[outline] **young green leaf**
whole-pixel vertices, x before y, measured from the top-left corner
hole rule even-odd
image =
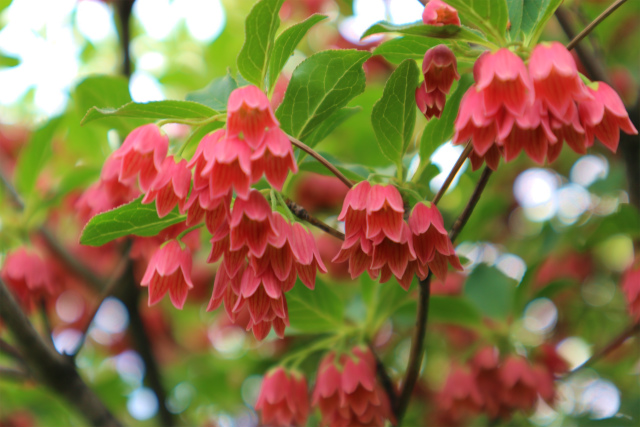
[[[447,0],[447,3],[457,9],[461,19],[466,24],[470,24],[484,32],[493,42],[501,43],[504,39],[509,18],[509,14],[505,0]]]
[[[144,119],[149,121],[153,121],[161,119],[188,119],[199,120],[206,119],[218,113],[207,106],[196,102],[188,101],[165,100],[145,103],[140,103],[130,102],[116,109],[92,107],[87,113],[82,120],[82,125],[92,121],[112,117],[126,117]]]
[[[276,32],[280,24],[280,20],[278,15],[281,7],[284,0],[260,0],[254,6],[247,17],[245,23],[245,42],[238,56],[237,61],[238,69],[245,79],[261,88],[264,87],[266,73],[273,48]]]
[[[536,43],[545,27],[547,22],[553,15],[562,2],[562,0],[523,0],[523,17],[521,27],[521,31],[525,32],[525,40],[529,43]]]
[[[345,121],[363,109],[358,106],[354,107],[345,107],[338,110],[317,126],[305,139],[305,143],[312,148],[324,139],[340,125]]]
[[[232,91],[236,89],[239,86],[237,82],[229,72],[227,75],[215,79],[206,87],[200,90],[187,94],[186,100],[196,102],[205,105],[218,112],[226,112],[228,99]]]
[[[20,60],[18,58],[0,53],[0,68],[7,68],[14,67],[20,64]]]
[[[457,116],[461,100],[464,95],[473,82],[472,76],[468,74],[464,74],[458,82],[457,87],[454,93],[450,95],[446,102],[445,107],[440,118],[432,118],[425,127],[420,144],[420,155],[421,161],[428,161],[435,150],[443,143],[451,139],[454,133],[454,122]]]
[[[382,97],[373,107],[371,118],[372,126],[381,150],[386,157],[397,165],[401,165],[404,154],[412,138],[415,125],[416,113],[415,91],[417,87],[420,72],[414,60],[408,58],[393,72],[386,83]]]
[[[412,24],[402,25],[397,25],[382,21],[373,25],[373,26],[366,30],[362,37],[364,38],[370,35],[382,33],[396,33],[442,39],[452,39],[460,41],[476,43],[484,46],[488,42],[480,35],[463,26],[451,25],[439,26],[425,25],[420,21]]]
[[[504,320],[511,311],[516,286],[516,282],[494,267],[490,267],[484,264],[479,264],[473,271],[466,280],[464,292],[472,304],[483,314],[494,319],[500,319]]]
[[[372,54],[357,50],[327,50],[315,54],[303,61],[294,71],[283,100],[276,114],[284,131],[303,141],[312,133],[315,128],[336,111],[345,106],[353,98],[365,90],[365,76],[362,65]]]
[[[131,235],[147,237],[156,235],[165,228],[185,220],[185,216],[179,214],[176,208],[163,218],[158,218],[155,203],[147,204],[141,204],[142,196],[136,200],[109,211],[97,215],[88,222],[83,231],[80,240],[81,244],[92,246],[100,246],[120,237]]]
[[[88,77],[81,82],[75,89],[72,95],[79,116],[82,117],[93,107],[115,109],[132,101],[129,91],[129,87],[128,80],[123,77],[115,76],[105,76],[99,75]],[[96,123],[101,127],[117,130],[121,136],[127,135],[130,131],[148,122],[140,119],[114,116],[115,117],[106,118]]]
[[[332,164],[349,179],[357,182],[366,179],[372,171],[362,165],[350,164],[345,164],[329,154],[320,152],[320,154]],[[334,176],[329,170],[316,160],[308,156],[298,165],[300,171],[314,172],[320,174],[328,176]]]
[[[18,191],[24,198],[28,197],[34,188],[37,179],[43,167],[52,154],[51,141],[55,133],[60,126],[63,117],[57,117],[50,120],[32,134],[26,146],[22,151],[18,160],[15,173],[15,183]]]
[[[427,50],[437,45],[446,43],[446,41],[419,36],[413,36],[407,35],[402,37],[396,37],[381,44],[373,51],[373,55],[381,55],[387,60],[393,63],[399,63],[407,59],[422,60]]]
[[[286,29],[275,41],[268,68],[268,82],[267,86],[269,89],[273,87],[281,71],[299,43],[307,32],[316,24],[327,18],[325,15],[313,14],[305,20]]]
[[[506,0],[509,16],[510,27],[509,32],[512,39],[516,39],[520,32],[522,22],[523,18],[523,8],[525,0]]]
[[[435,295],[430,297],[429,310],[429,316],[432,321],[436,323],[441,323],[452,324],[470,327],[476,327],[481,324],[482,319],[480,314],[476,308],[465,298],[460,296],[453,297],[449,296],[441,296]]]
[[[331,290],[329,286],[319,279],[316,279],[315,290],[310,290],[298,280],[293,289],[287,293],[287,301],[290,325],[292,329],[302,332],[313,333],[334,332],[343,325],[344,309],[344,302]]]

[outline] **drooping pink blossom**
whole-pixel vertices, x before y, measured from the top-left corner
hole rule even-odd
[[[266,130],[280,126],[272,111],[268,98],[260,89],[251,85],[235,89],[229,96],[227,107],[227,134],[231,137],[237,137],[241,136],[252,149],[257,149],[263,142]]]
[[[496,52],[483,54],[479,57],[474,65],[474,74],[476,85],[476,90],[481,94],[484,107],[484,113],[488,116],[492,116],[498,113],[500,109],[504,108],[513,115],[518,116],[524,113],[526,109],[530,107],[534,98],[534,89],[527,68],[520,57],[506,48],[500,48]]]
[[[408,290],[412,277],[405,277],[405,273],[410,262],[416,260],[416,255],[413,248],[411,231],[406,222],[402,221],[401,226],[401,238],[395,241],[388,236],[381,233],[376,236],[373,240],[373,248],[371,270],[381,270],[382,276],[380,280],[381,284],[385,282],[389,274],[382,270],[388,269],[392,275],[396,277],[406,291]]]
[[[212,149],[211,158],[207,160],[206,164],[199,174],[208,180],[212,199],[226,194],[230,191],[234,189],[239,198],[246,198],[249,192],[251,181],[251,148],[242,140],[236,137],[227,137],[214,144]]]
[[[529,73],[534,87],[536,99],[544,102],[545,106],[555,115],[559,117],[564,115],[573,102],[588,99],[589,95],[584,84],[579,76],[576,64],[570,52],[559,42],[539,43],[534,49],[529,59]]]
[[[373,239],[380,234],[398,243],[402,239],[404,207],[402,198],[396,187],[392,185],[373,185],[368,195],[366,213],[366,235],[368,239]]]
[[[243,307],[243,299],[241,302],[241,281],[246,265],[246,261],[242,263],[240,267],[233,276],[229,274],[225,265],[226,258],[221,264],[216,273],[212,295],[206,310],[211,311],[217,309],[220,305],[224,303],[224,307],[227,315],[234,323],[238,314]]]
[[[231,219],[229,223],[230,229],[230,249],[234,251],[239,250],[245,245],[251,254],[258,257],[262,256],[266,248],[269,237],[278,234],[273,224],[271,207],[262,194],[258,191],[252,189],[249,193],[247,199],[236,198],[231,215]]]
[[[256,410],[261,412],[262,418],[262,422],[266,425],[271,425],[281,427],[297,426],[302,427],[306,424],[309,413],[309,398],[306,378],[301,373],[293,371],[288,373],[283,367],[279,367],[272,370],[265,375],[260,388],[260,392],[255,407]]]
[[[366,215],[369,192],[371,191],[371,186],[368,181],[361,181],[350,189],[345,198],[343,204],[342,209],[337,220],[345,222],[345,234],[347,238],[357,234],[362,230],[366,232]]]
[[[627,303],[627,308],[630,315],[635,322],[640,322],[640,262],[636,262],[635,265],[630,266],[623,274],[621,280],[621,289],[625,296]]]
[[[134,129],[125,139],[122,145],[114,154],[114,158],[123,160],[120,171],[120,181],[124,181],[134,177],[139,176],[139,181],[140,187],[143,192],[147,192],[157,174],[161,169],[168,152],[169,138],[154,124],[147,124]]]
[[[332,260],[336,263],[348,262],[348,269],[352,279],[359,277],[366,269],[372,278],[378,275],[371,269],[373,246],[371,240],[367,239],[363,229],[358,233],[345,238],[339,251]]]
[[[454,126],[455,132],[452,141],[453,145],[466,144],[468,140],[471,140],[476,154],[481,157],[485,155],[494,145],[497,138],[498,128],[496,117],[488,116],[485,111],[483,97],[482,93],[478,91],[476,86],[472,85],[463,96],[457,116],[454,122]]]
[[[419,110],[420,110],[427,120],[429,120],[433,117],[440,118],[446,102],[446,95],[438,89],[431,92],[427,92],[426,80],[416,89],[415,95],[416,103]]]
[[[193,189],[189,198],[184,207],[187,213],[186,225],[191,226],[199,223],[204,220],[206,226],[211,234],[215,233],[225,220],[230,218],[230,207],[232,195],[230,192],[223,196],[218,198],[212,198],[210,192],[207,188],[197,190]]]
[[[608,148],[614,152],[617,150],[621,130],[630,135],[636,135],[639,133],[629,118],[626,110],[620,98],[617,94],[610,86],[603,82],[597,82],[597,87],[595,90],[590,87],[586,87],[592,98],[579,103],[579,113],[581,122],[586,132],[587,146],[593,146],[595,136]]]
[[[263,144],[251,155],[252,181],[257,182],[264,173],[267,181],[276,189],[280,192],[290,170],[293,173],[297,173],[298,167],[294,157],[292,145],[288,137],[281,129],[274,127],[265,132]]]
[[[186,300],[189,289],[194,288],[191,279],[192,259],[191,252],[187,246],[184,246],[176,240],[170,240],[158,249],[149,262],[147,269],[141,282],[141,286],[149,287],[149,294],[148,303],[150,306],[159,302],[168,291],[169,293],[171,302],[177,309],[182,309]]]
[[[455,25],[460,26],[461,24],[457,10],[441,0],[429,0],[425,7],[422,16],[423,23],[427,25],[439,26],[448,25]]]
[[[0,278],[7,283],[7,285],[18,301],[23,309],[27,314],[31,313],[36,305],[40,303],[42,299],[55,293],[55,287],[53,273],[49,265],[33,250],[28,250],[24,247],[21,247],[16,250],[9,253],[6,257],[4,264],[0,270]]]
[[[366,348],[356,347],[351,350],[350,355],[344,354],[337,360],[333,352],[328,354],[322,361],[319,368],[315,387],[312,396],[312,404],[320,409],[322,417],[321,423],[323,426],[338,427],[365,426],[384,426],[387,420],[394,420],[386,393],[377,380],[376,373],[376,363],[373,354]]]
[[[457,61],[455,56],[448,46],[441,44],[427,50],[424,57],[422,65],[422,70],[426,87],[428,93],[439,91],[446,95],[449,92],[454,80],[459,80],[460,76],[457,70]]]
[[[199,143],[195,153],[187,165],[189,169],[193,169],[194,173],[193,180],[193,190],[200,190],[209,187],[209,178],[205,173],[203,176],[203,171],[209,161],[213,161],[214,155],[214,148],[217,143],[224,140],[225,130],[223,129],[219,129],[204,136]]]
[[[299,223],[294,223],[291,229],[293,241],[292,249],[295,256],[295,265],[298,276],[303,283],[310,289],[314,289],[317,270],[319,270],[323,273],[328,272],[320,255],[318,247],[312,232]]]
[[[538,397],[538,378],[525,358],[518,356],[508,356],[500,370],[500,379],[504,388],[502,396],[502,401],[512,408],[528,412],[533,410]]]
[[[158,216],[162,218],[171,212],[177,204],[181,212],[184,212],[186,199],[189,191],[191,180],[191,173],[187,167],[187,162],[183,159],[176,163],[174,157],[167,157],[153,182],[142,200],[142,204],[149,204],[155,200]]]
[[[482,407],[482,397],[477,387],[474,376],[460,367],[454,367],[447,377],[444,385],[440,391],[436,395],[437,408],[439,412],[446,414],[446,418],[456,424],[460,423],[466,418],[478,414]]]

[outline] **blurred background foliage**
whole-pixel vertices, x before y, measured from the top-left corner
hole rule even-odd
[[[138,122],[134,120],[98,121],[80,127],[80,119],[93,105],[115,107],[130,101],[182,99],[228,73],[236,75],[235,59],[243,43],[244,20],[253,0],[138,0],[134,3],[130,46],[133,71],[130,81],[120,76],[122,60],[114,2],[1,0],[0,15],[0,168],[12,178],[27,206],[21,213],[9,204],[5,188],[0,186],[0,254],[20,244],[29,232],[46,222],[68,246],[76,245],[81,226],[72,215],[73,197],[97,178],[104,159]],[[465,275],[452,275],[446,284],[434,282],[424,378],[405,425],[423,425],[433,410],[430,394],[441,387],[452,360],[464,362],[478,346],[494,343],[506,352],[534,352],[542,342],[552,343],[572,366],[578,366],[630,323],[619,286],[620,276],[637,255],[640,223],[637,207],[629,203],[624,162],[596,145],[583,157],[566,149],[553,165],[533,166],[525,156],[498,169],[458,242],[457,252],[464,258]],[[304,304],[319,304],[319,298],[328,299],[330,309],[356,323],[372,311],[380,320],[376,344],[395,377],[405,368],[416,303],[399,286],[373,284],[366,276],[357,282],[326,276],[315,293],[297,285],[298,294],[290,299],[292,338],[266,340],[261,344],[219,315],[205,312],[214,273],[205,269],[206,286],[193,293],[183,311],[174,310],[167,301],[143,312],[163,372],[169,407],[183,425],[252,426],[258,422],[253,408],[262,374],[288,352],[311,343],[312,332],[327,332]],[[519,415],[510,425],[636,425],[640,409],[638,345],[634,340],[597,365],[560,382],[560,403],[553,409],[542,404],[532,416]],[[105,302],[77,361],[83,375],[112,411],[127,425],[156,425],[157,400],[143,384],[146,368],[126,337],[127,316],[121,302],[114,298]],[[353,47],[371,50],[380,40],[358,44],[358,36],[376,20],[390,18],[397,23],[419,21],[422,8],[416,0],[287,0],[281,14],[284,29],[316,11],[330,16],[311,30],[285,68],[287,74],[307,55],[323,49]],[[393,175],[376,144],[369,116],[394,65],[378,56],[366,62],[367,89],[350,104],[363,108],[324,140],[317,149],[358,174],[363,164],[384,175]],[[640,25],[640,1],[632,0],[598,27],[584,42],[593,49],[628,107],[637,105]],[[0,425],[83,425],[84,421],[53,394],[32,382],[20,383],[0,379]],[[78,287],[62,293],[50,308],[55,344],[59,350],[75,346],[79,326],[97,297]],[[449,226],[467,202],[480,173],[465,166],[439,205]],[[432,197],[462,149],[445,144],[432,155],[432,165],[422,174],[421,195]],[[564,1],[578,31],[607,6],[606,1]],[[543,37],[547,40],[569,41],[553,19]],[[164,127],[175,144],[184,140],[189,130],[177,125]],[[318,212],[334,224],[340,203]],[[301,368],[311,374],[317,366],[319,356],[307,360]],[[415,138],[416,147],[426,122],[419,114]],[[294,184],[290,189],[292,199],[304,196]],[[416,168],[415,150],[405,161]],[[320,172],[311,161],[307,168]],[[0,365],[9,360],[0,354]]]

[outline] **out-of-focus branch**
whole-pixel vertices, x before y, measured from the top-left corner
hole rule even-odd
[[[13,381],[23,382],[31,379],[29,373],[21,369],[8,367],[0,366],[0,378]]]
[[[0,338],[0,352],[5,354],[9,356],[18,361],[23,362],[23,358],[22,355],[19,350]]]
[[[307,222],[328,234],[341,240],[345,240],[345,234],[337,230],[320,220],[314,217],[305,210],[305,209],[289,199],[286,199],[286,203],[288,207],[294,215],[303,220]]]
[[[590,33],[605,19],[619,7],[627,0],[618,0],[613,3],[577,35],[571,41],[566,47],[569,51],[575,46],[585,37]]]
[[[125,76],[130,77],[132,73],[132,66],[130,50],[131,30],[130,19],[134,2],[134,0],[118,0],[115,4],[119,21],[118,29],[120,45],[123,57],[122,60],[122,71]]]
[[[384,364],[375,351],[371,343],[368,343],[368,346],[371,352],[374,356],[376,363],[376,367],[377,375],[383,388],[384,388],[387,395],[389,399],[390,404],[392,408],[396,407],[398,398],[397,391],[390,376],[389,375]]]
[[[441,198],[446,192],[457,174],[464,163],[471,153],[473,146],[471,141],[469,141],[466,146],[464,150],[459,157],[452,169],[435,196],[432,201],[432,203],[437,205]]]
[[[452,242],[455,241],[462,229],[466,224],[480,198],[493,171],[486,165],[475,188],[468,202],[463,211],[455,222],[450,231],[449,236]]]
[[[92,426],[120,426],[119,421],[115,418],[98,397],[83,381],[71,360],[61,355],[45,342],[35,329],[19,306],[3,280],[0,278],[0,315],[5,322],[21,349],[25,362],[35,378],[56,392],[83,414]]]

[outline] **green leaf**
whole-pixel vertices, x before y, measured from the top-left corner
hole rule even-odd
[[[640,237],[640,214],[636,208],[630,204],[621,204],[618,211],[604,218],[593,232],[587,237],[586,247],[592,247],[597,244],[604,241],[617,234],[624,234],[633,239]]]
[[[442,39],[452,39],[461,41],[477,43],[482,45],[486,44],[486,40],[480,35],[462,26],[451,25],[439,26],[424,25],[421,21],[412,24],[404,25],[397,25],[382,21],[375,24],[364,32],[362,38],[375,34],[392,32],[396,33]]]
[[[438,323],[454,324],[463,326],[476,327],[480,324],[482,320],[481,316],[476,307],[463,297],[457,296],[456,297],[435,295],[430,297],[429,310],[429,320]]]
[[[278,14],[284,0],[260,0],[254,6],[247,17],[245,23],[245,42],[238,56],[237,61],[238,69],[245,79],[261,88],[263,87],[267,69],[274,43],[276,32],[280,24],[280,20]]]
[[[489,38],[498,43],[504,40],[507,25],[509,18],[509,14],[505,0],[447,0],[447,4],[457,9],[462,22],[476,27],[485,33]]]
[[[512,39],[516,39],[520,32],[522,22],[523,18],[523,9],[525,0],[506,0],[509,14],[509,21],[511,26],[509,30]]]
[[[316,279],[315,290],[310,290],[298,280],[292,290],[287,293],[287,300],[290,324],[291,328],[301,332],[313,333],[334,332],[343,326],[344,308],[344,302],[331,290],[329,286],[320,279]]]
[[[51,141],[62,121],[62,117],[57,117],[50,120],[32,134],[26,146],[22,151],[18,160],[15,173],[15,182],[17,190],[23,197],[27,198],[33,190],[38,177],[41,171],[52,153]]]
[[[216,111],[221,112],[226,111],[228,99],[232,91],[239,87],[237,82],[229,72],[227,75],[215,79],[206,87],[198,91],[187,94],[186,100],[200,103],[209,107]]]
[[[81,123],[85,124],[94,120],[115,117],[121,117],[138,118],[153,121],[161,119],[189,119],[200,120],[208,118],[218,113],[207,106],[196,102],[188,101],[165,100],[145,103],[140,103],[130,102],[116,109],[92,107],[83,118]]]
[[[427,50],[439,44],[443,44],[442,40],[418,36],[412,36],[408,35],[401,37],[396,37],[381,44],[373,51],[373,55],[380,55],[390,62],[398,64],[406,59],[422,60]]]
[[[7,68],[14,67],[20,64],[20,60],[18,58],[0,53],[0,68]]]
[[[274,44],[268,68],[268,82],[267,87],[272,88],[276,81],[281,71],[299,43],[307,32],[316,24],[327,18],[327,16],[318,14],[313,14],[305,20],[286,29],[283,33],[279,35]]]
[[[473,77],[469,74],[464,74],[458,82],[456,90],[447,100],[444,109],[440,118],[432,118],[426,126],[421,139],[420,148],[420,156],[421,162],[429,161],[430,157],[437,148],[445,142],[451,139],[454,133],[454,122],[457,116],[461,99],[473,82]]]
[[[546,26],[547,21],[551,18],[563,0],[523,0],[523,15],[521,29],[525,34],[525,40],[528,40],[529,44],[533,44],[537,42],[543,30]]]
[[[365,76],[362,65],[371,55],[368,51],[346,50],[328,50],[317,53],[303,61],[294,71],[283,100],[276,114],[284,131],[303,141],[310,135],[313,130],[336,111],[347,105],[350,100],[365,90]]]
[[[120,237],[131,235],[147,237],[156,235],[165,228],[185,220],[185,216],[179,214],[177,208],[162,218],[158,218],[155,203],[145,204],[141,203],[143,195],[136,200],[109,211],[97,215],[88,222],[83,231],[80,240],[81,245],[100,246]]]
[[[313,148],[345,121],[363,109],[358,106],[354,107],[345,107],[338,110],[321,123],[305,138],[305,142],[309,147]]]
[[[401,165],[403,156],[412,138],[415,125],[416,113],[415,91],[417,87],[420,72],[414,60],[408,58],[394,71],[387,81],[381,98],[373,107],[371,118],[372,126],[381,150],[386,157],[397,165]]]
[[[505,320],[511,310],[516,285],[516,281],[506,276],[499,270],[494,267],[490,267],[485,264],[479,264],[468,277],[465,286],[464,293],[472,304],[483,314],[491,318]]]
[[[129,91],[127,79],[123,77],[109,76],[99,76],[86,77],[75,89],[73,95],[78,113],[82,117],[91,107],[96,107],[105,109],[110,108],[115,109],[132,101]],[[136,127],[146,123],[140,120],[122,117],[112,117],[99,121],[100,125],[117,130],[123,135],[127,134]]]

